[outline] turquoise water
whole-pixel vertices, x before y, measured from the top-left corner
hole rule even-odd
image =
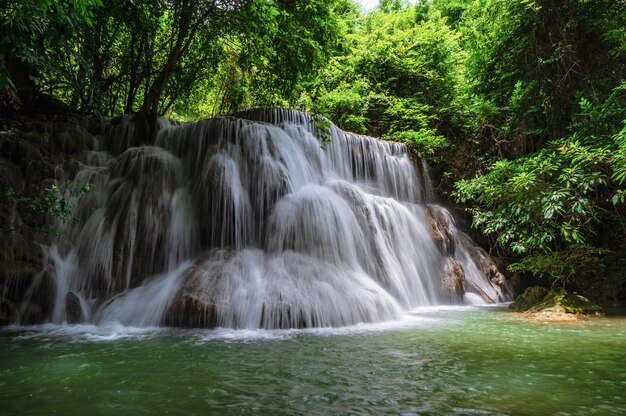
[[[23,415],[258,415],[318,414],[397,415],[626,415],[626,319],[618,316],[571,323],[532,323],[500,309],[445,308],[414,313],[404,322],[307,331],[255,331],[142,329],[118,327],[52,326],[1,329],[0,334],[0,414]]]

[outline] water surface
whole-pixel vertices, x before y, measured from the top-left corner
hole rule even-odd
[[[626,319],[622,317],[597,318],[575,323],[533,323],[497,308],[461,308],[420,309],[404,321],[336,329],[265,331],[143,329],[115,326],[51,326],[5,328],[0,333],[0,414],[41,415],[59,414],[86,415],[232,415],[342,414],[403,415],[475,414],[498,415],[626,415]]]

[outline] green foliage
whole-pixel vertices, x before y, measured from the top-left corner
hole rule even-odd
[[[42,194],[36,197],[26,196],[15,192],[13,188],[7,189],[7,197],[16,203],[20,208],[22,216],[26,223],[45,234],[49,233],[58,234],[60,231],[53,225],[47,224],[46,218],[51,217],[64,223],[78,221],[72,214],[73,204],[61,194],[57,185],[53,184],[43,190]],[[88,183],[81,185],[73,185],[79,194],[88,194],[93,188],[93,184]]]
[[[566,138],[549,142],[537,152],[514,160],[502,160],[494,163],[488,174],[457,182],[455,194],[457,201],[470,205],[473,216],[473,225],[495,239],[497,244],[515,253],[546,252],[571,244],[581,244],[587,242],[597,234],[598,227],[613,215],[623,224],[621,207],[612,207],[624,203],[624,127],[621,119],[626,109],[626,100],[624,84],[620,83],[608,96],[604,102],[596,105],[582,96],[579,100],[579,112],[573,116],[570,129],[574,132]]]
[[[418,131],[410,130],[402,131],[394,134],[391,138],[395,140],[409,144],[416,152],[421,157],[427,158],[429,160],[435,160],[441,152],[449,147],[449,141],[444,136],[435,134],[433,130],[423,129]]]
[[[32,99],[36,85],[41,85],[43,79],[42,72],[59,78],[61,69],[47,51],[46,43],[53,44],[62,44],[70,31],[82,27],[86,30],[92,27],[95,9],[102,6],[102,0],[5,0],[0,8],[0,74],[0,108],[20,108],[23,99]],[[82,58],[73,49],[64,49],[63,52],[69,60],[78,61]]]
[[[615,3],[602,0],[553,2],[523,0],[507,2],[484,0],[471,3],[463,12],[463,46],[468,52],[463,83],[456,100],[457,122],[464,124],[483,160],[496,159],[474,178],[456,182],[454,196],[473,216],[473,225],[490,237],[492,243],[504,248],[504,253],[518,257],[511,270],[546,277],[552,284],[561,285],[571,282],[598,296],[598,288],[619,278],[598,275],[607,249],[594,247],[589,244],[614,250],[610,255],[614,262],[623,261],[624,207],[626,168],[624,146],[624,115],[626,111],[626,97],[622,74],[626,69],[623,29],[625,25],[623,10]]]
[[[89,25],[93,24],[94,13],[93,9],[103,5],[102,0],[9,0],[3,5],[2,18],[4,24],[7,28],[21,32],[33,33],[36,32],[43,33],[46,26],[52,23],[60,23],[79,24],[83,22]]]
[[[553,281],[584,281],[580,275],[569,275],[567,263],[593,265],[593,247],[615,247],[616,264],[625,259],[619,255],[626,231],[626,83],[626,19],[623,2],[608,0],[477,0],[381,1],[378,8],[363,16],[353,0],[198,0],[110,0],[7,0],[0,9],[0,52],[0,108],[13,109],[47,93],[74,111],[107,115],[138,112],[169,115],[180,120],[193,120],[255,106],[296,106],[310,112],[323,148],[330,138],[330,119],[343,129],[407,143],[421,156],[438,163],[450,183],[458,178],[453,195],[473,216],[473,223],[508,257],[532,256],[517,263],[518,270],[547,276]],[[62,219],[65,203],[50,196],[30,200],[12,195],[32,212],[45,212]]]
[[[462,60],[462,54],[459,48],[459,34],[453,31],[437,11],[422,10],[422,17],[418,18],[418,6],[409,6],[406,2],[386,2],[377,10],[360,19],[356,30],[348,35],[349,46],[344,53],[331,59],[301,102],[308,109],[332,119],[338,126],[351,131],[409,143],[423,156],[433,156],[449,146],[443,134],[450,118],[450,110]]]
[[[324,117],[317,114],[311,114],[311,121],[314,127],[316,132],[316,136],[322,144],[320,147],[325,150],[324,144],[329,144],[332,140],[331,122]]]
[[[456,183],[455,197],[459,202],[472,204],[473,226],[481,229],[488,235],[494,236],[498,244],[517,253],[537,250],[548,251],[560,242],[582,244],[593,234],[603,209],[597,196],[607,188],[610,175],[611,148],[582,142],[576,134],[569,138],[552,142],[535,154],[512,161],[503,160],[495,163],[488,174],[469,180],[463,180]]]
[[[581,279],[586,279],[590,276],[601,276],[605,271],[604,259],[606,255],[610,253],[609,250],[586,245],[574,245],[565,250],[543,254],[532,255],[524,258],[518,262],[510,264],[508,268],[510,272],[526,273],[530,273],[535,276],[549,280],[552,287],[564,287],[569,283]]]
[[[613,177],[620,185],[623,184],[626,179],[626,120],[625,120],[623,129],[615,135],[614,139],[617,146],[617,149],[613,156],[613,166],[614,170]],[[615,204],[620,203],[624,203],[624,190],[620,190],[614,197],[613,202]]]
[[[512,1],[483,0],[473,2],[463,13],[463,46],[469,52],[462,94],[466,101],[473,101],[468,109],[475,120],[480,120],[478,134],[500,155],[517,157],[540,149],[546,142],[567,136],[581,95],[596,103],[605,99],[626,69],[626,62],[619,51],[624,45],[623,28],[626,24],[622,6],[610,0],[568,0],[560,2],[545,0],[518,0]]]
[[[45,0],[10,1],[0,11],[3,28],[0,82],[13,84],[25,106],[42,93],[53,96],[68,106],[71,110],[112,116],[139,111],[155,114],[177,113],[178,118],[203,117],[236,110],[251,104],[275,104],[298,96],[302,85],[340,44],[346,27],[336,17],[352,5],[348,0],[285,1],[281,0],[174,1],[148,0],[141,1],[111,0],[103,8],[101,0],[50,1]]]

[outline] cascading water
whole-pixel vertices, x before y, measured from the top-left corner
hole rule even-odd
[[[292,110],[255,110],[180,126],[162,122],[154,144],[130,147],[133,126],[127,121],[109,126],[104,150],[85,153],[80,161],[82,167],[71,182],[95,184],[92,193],[80,195],[67,186],[66,197],[74,199],[77,222],[70,225],[48,250],[49,266],[35,282],[51,286],[49,319],[56,323],[84,321],[98,323],[117,321],[125,325],[148,326],[158,325],[248,328],[276,328],[338,326],[393,319],[414,307],[444,303],[501,301],[506,298],[506,283],[486,254],[455,228],[451,215],[435,203],[425,164],[418,169],[404,145],[344,132],[331,125],[331,143],[321,149],[318,128],[309,115]]]

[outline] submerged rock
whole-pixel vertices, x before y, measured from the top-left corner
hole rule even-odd
[[[547,311],[553,313],[596,315],[604,313],[601,308],[583,296],[576,293],[570,292],[562,288],[550,289],[534,286],[526,289],[509,307],[511,310],[523,312],[538,312]]]

